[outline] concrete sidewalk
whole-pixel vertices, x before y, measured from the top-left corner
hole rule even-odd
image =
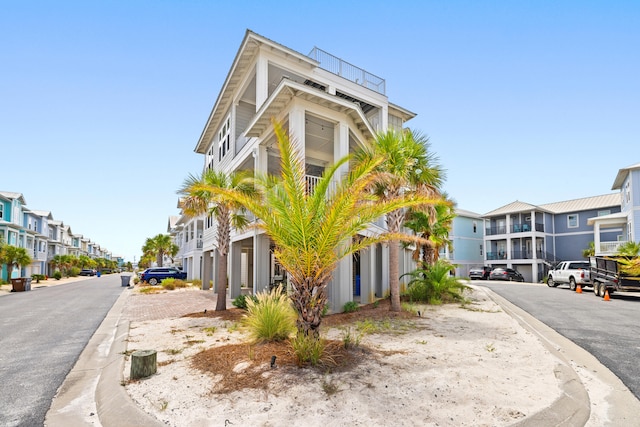
[[[45,426],[102,426],[106,427],[135,426],[162,426],[159,421],[139,409],[131,399],[123,386],[124,354],[126,350],[130,322],[180,316],[205,309],[214,310],[216,294],[210,291],[181,292],[153,295],[134,295],[128,291],[122,293],[82,353],[79,359],[59,390],[45,419]],[[478,288],[486,293],[525,329],[535,334],[550,353],[559,363],[555,373],[561,384],[562,394],[551,406],[518,422],[513,425],[526,427],[555,426],[637,425],[637,415],[640,411],[640,402],[619,379],[590,354],[522,310],[485,288]],[[596,393],[589,394],[574,366],[578,366],[597,377],[600,388]],[[592,401],[597,403],[600,417],[598,423],[590,422]],[[602,418],[607,419],[606,423],[602,424]]]

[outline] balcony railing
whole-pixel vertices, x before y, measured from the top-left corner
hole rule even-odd
[[[314,47],[308,56],[318,62],[320,67],[332,73],[372,90],[384,95],[386,90],[385,87],[385,80],[375,75],[370,73],[363,69],[355,66],[316,47]]]
[[[621,245],[626,243],[626,241],[612,241],[610,242],[600,242],[598,249],[597,254],[602,255],[611,255],[616,254],[618,250]]]

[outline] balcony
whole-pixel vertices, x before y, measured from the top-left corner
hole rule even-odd
[[[318,62],[321,68],[355,83],[362,86],[384,95],[386,91],[385,84],[385,80],[347,62],[316,47],[314,47],[308,56]]]
[[[620,246],[626,243],[626,241],[614,241],[610,242],[600,242],[600,243],[596,251],[596,255],[612,255],[616,254]]]

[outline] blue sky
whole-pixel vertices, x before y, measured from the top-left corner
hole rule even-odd
[[[144,239],[167,231],[168,216],[178,214],[176,191],[189,173],[199,173],[204,160],[193,151],[247,28],[306,55],[314,45],[385,79],[389,100],[419,115],[407,125],[429,136],[432,150],[448,174],[444,190],[464,209],[482,214],[516,200],[540,204],[609,193],[618,169],[640,162],[640,3],[633,1],[440,1],[332,1],[234,2],[194,1],[2,1],[0,8],[0,190],[24,193],[29,209],[51,210],[54,217],[118,255],[139,259]]]

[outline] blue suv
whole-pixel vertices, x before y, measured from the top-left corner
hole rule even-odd
[[[170,278],[185,280],[188,274],[174,267],[155,267],[153,268],[149,268],[143,271],[139,276],[141,281],[149,283],[151,285],[156,285],[165,279]]]

